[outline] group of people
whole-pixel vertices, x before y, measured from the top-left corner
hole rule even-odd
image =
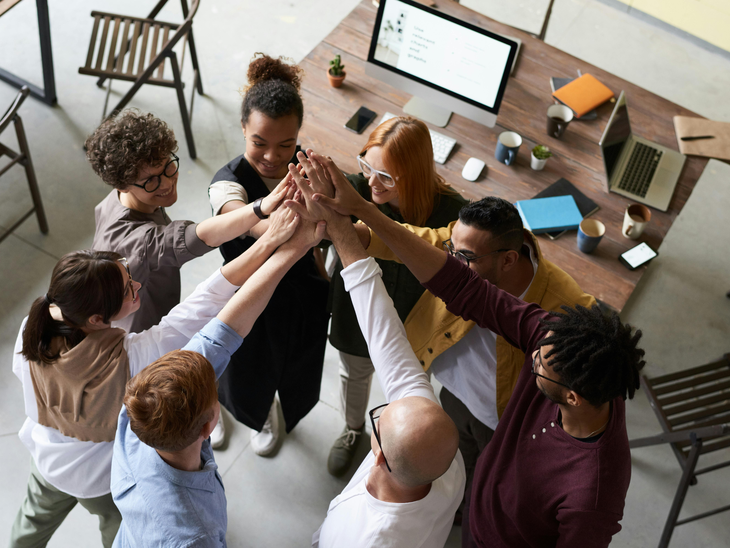
[[[251,446],[258,455],[268,455],[277,447],[280,412],[289,433],[318,401],[327,336],[340,355],[342,432],[331,448],[326,468],[336,477],[346,474],[369,424],[371,449],[312,537],[312,546],[443,546],[454,523],[462,523],[463,546],[606,546],[619,528],[631,471],[623,401],[638,388],[644,352],[636,346],[641,334],[600,308],[565,272],[542,256],[537,238],[524,229],[515,207],[497,196],[468,203],[436,173],[428,128],[415,118],[397,117],[377,126],[356,158],[361,172],[347,176],[328,158],[296,145],[304,114],[300,67],[258,53],[250,65],[240,115],[246,151],[218,170],[208,189],[213,216],[199,223],[170,220],[164,209],[176,203],[179,161],[174,133],[158,117],[129,110],[105,121],[85,142],[91,168],[113,189],[97,207],[93,249],[66,254],[55,266],[47,293],[35,300],[18,334],[12,368],[23,384],[26,419],[19,436],[32,455],[27,493],[11,532],[11,547],[44,546],[77,502],[99,517],[103,546],[226,546],[226,497],[212,451],[226,439],[220,404],[251,429]],[[218,247],[225,263],[181,303],[180,266]],[[383,405],[367,410],[373,372],[387,397]],[[334,248],[338,258],[330,280],[325,268],[322,249]],[[437,399],[429,375],[444,385]]]

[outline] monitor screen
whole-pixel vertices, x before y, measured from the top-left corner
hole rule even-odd
[[[624,93],[622,92],[616,104],[600,142],[604,159],[608,181],[611,181],[612,176],[617,165],[623,146],[631,134],[627,105]]]
[[[408,0],[381,0],[368,58],[370,62],[496,114],[500,105],[517,45],[505,38]]]

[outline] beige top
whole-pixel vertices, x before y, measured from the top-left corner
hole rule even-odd
[[[68,349],[64,338],[58,337],[52,342],[60,352],[59,358],[50,364],[30,362],[30,370],[38,412],[38,423],[56,429],[65,435],[83,441],[102,442],[114,440],[117,420],[122,405],[127,382],[130,378],[129,359],[123,345],[125,330],[117,328],[109,328],[91,332],[74,348]]]

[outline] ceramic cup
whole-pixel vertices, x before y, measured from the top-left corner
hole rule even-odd
[[[595,250],[605,233],[605,225],[600,221],[593,219],[585,219],[580,223],[577,238],[577,245],[580,251],[584,253],[590,253]]]
[[[547,110],[547,134],[556,138],[561,138],[571,120],[573,119],[573,111],[565,105],[553,104]]]
[[[498,142],[495,152],[495,158],[502,163],[509,166],[513,163],[517,156],[518,150],[522,142],[522,138],[519,134],[509,131],[501,133],[498,138]]]
[[[638,239],[651,219],[651,212],[648,207],[640,204],[632,204],[627,207],[625,212],[622,231],[624,237],[632,239]]]

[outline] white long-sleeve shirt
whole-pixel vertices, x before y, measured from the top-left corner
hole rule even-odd
[[[30,452],[39,470],[45,479],[59,490],[78,498],[95,498],[109,493],[113,442],[100,442],[82,441],[62,434],[56,429],[38,424],[37,405],[28,361],[20,354],[26,319],[22,323],[14,350],[13,371],[23,384],[26,419],[19,433],[20,439]],[[161,320],[160,324],[140,333],[126,335],[123,342],[128,358],[131,377],[135,375],[148,365],[167,353],[184,347],[194,335],[216,316],[239,287],[228,282],[219,270],[198,286],[186,300],[176,306]]]
[[[432,483],[430,492],[422,500],[406,503],[381,502],[367,491],[367,480],[374,463],[374,455],[371,451],[341,494],[331,502],[324,522],[312,539],[312,546],[323,548],[346,546],[351,547],[383,547],[442,548],[451,529],[455,513],[463,497],[466,476],[462,457],[459,451],[445,474]],[[421,396],[438,403],[433,388],[408,342],[404,328],[381,280],[382,272],[373,258],[367,258],[352,264],[340,272],[347,290],[350,294],[362,333],[367,343],[370,356],[388,403],[409,396]]]

